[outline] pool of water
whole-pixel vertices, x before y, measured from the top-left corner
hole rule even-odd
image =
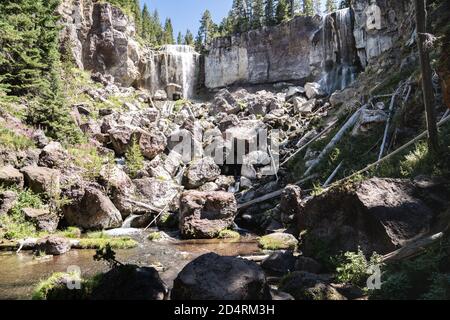
[[[140,242],[138,247],[127,250],[116,250],[116,259],[123,263],[135,264],[143,266],[157,266],[160,271],[160,275],[169,287],[172,287],[173,281],[177,275],[185,265],[200,255],[211,252],[228,256],[243,256],[256,254],[260,252],[255,237],[246,235],[239,240],[193,240],[185,241],[153,242],[146,240],[144,235],[136,238]],[[72,250],[62,256],[35,258],[31,252],[0,252],[0,299],[30,299],[33,290],[40,280],[48,278],[53,272],[66,272],[69,267],[75,266],[79,268],[84,277],[92,276],[100,272],[108,271],[108,266],[102,262],[94,261],[95,250]]]

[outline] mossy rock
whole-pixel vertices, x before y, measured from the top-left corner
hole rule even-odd
[[[80,300],[85,299],[86,287],[85,283],[78,274],[66,273],[58,273],[60,272],[52,274],[48,279],[42,281],[38,284],[33,292],[32,297],[33,300]],[[69,289],[69,284],[73,284],[75,288],[73,290]],[[76,288],[75,285],[77,282],[81,285],[80,289]]]
[[[266,235],[262,237],[258,240],[260,247],[266,250],[296,250],[298,245],[298,241],[293,235],[285,233],[274,233],[272,234]]]
[[[226,229],[221,231],[220,231],[218,235],[218,239],[236,239],[236,240],[240,238],[240,234],[238,232],[231,230]]]
[[[153,232],[151,233],[147,236],[147,238],[148,240],[153,241],[157,241],[162,239],[162,236],[160,232]]]

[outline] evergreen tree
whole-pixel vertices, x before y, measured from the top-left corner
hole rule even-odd
[[[183,39],[184,39],[181,32],[179,32],[177,38],[177,43],[178,45],[182,45],[183,43]]]
[[[141,151],[140,146],[135,135],[133,135],[131,143],[131,145],[125,155],[125,160],[126,166],[130,175],[130,176],[134,178],[137,174],[138,172],[144,168],[144,158]]]
[[[274,11],[275,9],[274,0],[266,0],[265,11],[265,25],[270,26],[272,26],[276,24],[275,14]]]
[[[198,33],[198,35],[202,40],[202,45],[204,45],[208,44],[210,40],[214,35],[215,28],[210,11],[206,10],[203,14],[201,19],[200,21],[200,25]]]
[[[322,5],[321,0],[313,0],[314,13],[317,14],[322,15]]]
[[[152,44],[159,45],[164,44],[164,32],[161,23],[158,11],[155,8],[155,11],[154,11],[151,19],[152,23]]]
[[[276,10],[276,19],[277,23],[281,23],[289,19],[289,15],[288,6],[287,0],[279,0],[278,3]]]
[[[339,9],[342,9],[350,7],[350,0],[341,0],[340,2]]]
[[[288,8],[289,16],[292,18],[294,18],[299,9],[299,0],[289,0],[288,3]]]
[[[132,11],[135,23],[136,30],[136,34],[141,36],[142,18],[140,6],[140,1],[138,0],[134,0],[132,3]]]
[[[187,45],[192,45],[190,46],[194,45],[194,38],[192,32],[188,29],[186,32],[186,34],[184,40],[184,44]]]
[[[163,36],[163,40],[162,44],[174,44],[175,40],[174,42],[173,28],[172,23],[170,18],[166,18],[164,28]]]
[[[326,0],[326,12],[329,13],[336,11],[337,7],[336,2],[336,0]]]
[[[233,33],[233,22],[231,10],[227,17],[223,18],[223,19],[218,28],[218,31],[219,35],[224,36],[229,35]]]
[[[252,7],[253,5],[252,13],[252,17],[251,26],[256,29],[262,27],[264,24],[264,0],[253,0],[253,2]]]
[[[247,31],[249,27],[249,22],[247,14],[246,5],[246,0],[233,0],[232,12],[233,26],[234,24],[233,31],[235,33],[241,33]]]
[[[149,11],[147,4],[144,4],[141,17],[141,35],[142,39],[151,42],[153,27],[152,22],[152,18]]]
[[[314,14],[314,7],[313,0],[303,0],[303,14],[306,16],[313,16]]]
[[[0,78],[3,90],[9,95],[17,97],[26,96],[29,106],[26,120],[33,125],[38,125],[44,128],[49,136],[62,141],[75,142],[80,138],[80,133],[69,114],[70,113],[63,95],[61,80],[61,62],[59,36],[58,17],[55,12],[60,0],[23,0],[19,2],[15,0],[1,0],[0,5]]]

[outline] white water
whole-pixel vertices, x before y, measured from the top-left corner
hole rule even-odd
[[[153,93],[159,90],[164,90],[168,84],[173,83],[180,85],[183,89],[183,98],[192,98],[195,94],[195,87],[197,83],[199,70],[199,59],[200,55],[190,46],[182,45],[164,45],[160,50],[150,52],[144,75],[145,81],[143,85]]]
[[[323,87],[329,94],[336,90],[342,90],[351,84],[356,78],[357,68],[355,64],[356,59],[355,42],[352,30],[352,13],[350,9],[346,8],[323,16],[322,29],[323,35],[322,39],[323,53],[323,58],[322,67],[324,71],[322,78],[320,82]]]

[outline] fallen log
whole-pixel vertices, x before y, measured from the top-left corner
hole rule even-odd
[[[323,185],[323,188],[326,188],[333,180],[341,168],[343,164],[343,162],[342,160],[338,166],[337,166],[333,172],[326,181]]]
[[[296,151],[280,164],[280,167],[284,166],[286,164],[297,155],[302,151],[305,149],[314,142],[318,140],[320,138],[325,134],[331,130],[338,121],[337,120],[333,122],[326,128],[324,130],[318,134],[307,143],[301,147]]]
[[[412,242],[397,250],[388,254],[384,255],[382,259],[383,262],[388,263],[394,262],[406,259],[411,259],[424,252],[428,248],[443,238],[444,234],[445,233],[441,232],[424,238],[422,238]]]
[[[283,192],[284,189],[281,189],[263,196],[241,204],[238,204],[237,208],[240,209],[246,208],[252,205],[267,201],[281,196]],[[298,181],[293,184],[297,185],[300,185],[308,181],[317,177],[319,175],[312,175],[304,179]]]
[[[333,149],[338,142],[340,141],[347,131],[351,129],[356,123],[362,111],[367,108],[368,105],[364,105],[354,113],[350,119],[345,123],[339,131],[333,138],[327,146],[325,147],[317,158],[306,171],[303,176],[309,176],[311,173],[320,163]]]

